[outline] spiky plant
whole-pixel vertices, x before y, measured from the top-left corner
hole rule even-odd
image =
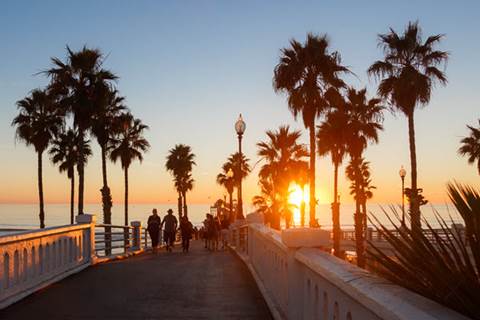
[[[402,228],[399,217],[394,208],[392,210],[396,218],[389,218],[390,222],[395,226],[395,230],[389,230],[375,217],[371,218],[373,223],[380,234],[386,239],[393,249],[395,255],[389,256],[371,242],[368,252],[373,261],[379,264],[377,270],[381,275],[395,283],[475,319],[480,319],[480,193],[471,187],[451,182],[448,186],[448,194],[453,204],[465,223],[465,230],[454,223],[451,215],[447,220],[435,211],[435,215],[439,228],[435,229],[427,219],[422,220],[426,228],[422,233],[415,228],[411,229]]]

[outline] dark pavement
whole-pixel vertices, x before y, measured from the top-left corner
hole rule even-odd
[[[93,266],[83,271],[30,296],[0,312],[0,319],[30,320],[49,319],[271,319],[268,308],[253,279],[244,264],[229,252],[208,252],[199,241],[194,241],[190,253],[184,255],[178,247],[171,253],[161,252],[156,255],[147,254],[123,260]]]

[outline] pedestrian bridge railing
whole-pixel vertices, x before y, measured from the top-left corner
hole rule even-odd
[[[274,319],[334,319],[338,320],[371,319],[467,319],[457,313],[417,294],[389,282],[369,272],[337,258],[327,252],[330,247],[330,232],[326,230],[303,228],[284,230],[280,232],[269,228],[258,222],[260,219],[251,216],[244,223],[238,222],[231,226],[232,248],[247,265],[272,312]]]
[[[77,216],[77,224],[72,225],[17,232],[0,236],[0,310],[28,295],[83,269],[91,265],[118,257],[119,255],[126,256],[142,252],[151,245],[146,232],[139,222],[132,222],[130,226],[122,226],[95,224],[95,216],[86,214]]]

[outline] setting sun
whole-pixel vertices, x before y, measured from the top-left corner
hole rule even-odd
[[[309,195],[308,186],[304,186],[304,191],[298,184],[292,183],[289,188],[289,197],[288,202],[293,205],[294,205],[293,210],[293,225],[300,225],[301,223],[300,208],[301,210],[302,201],[304,201],[307,208],[309,200]]]

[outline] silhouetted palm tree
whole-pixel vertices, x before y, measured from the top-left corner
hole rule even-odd
[[[348,144],[347,149],[352,163],[359,164],[362,162],[362,155],[369,142],[378,143],[378,132],[383,129],[382,123],[383,121],[383,112],[384,108],[380,104],[380,100],[375,98],[367,99],[366,94],[366,89],[357,91],[351,87],[347,92],[347,99],[345,102],[345,109],[348,114],[349,120],[346,130]],[[366,206],[363,198],[359,197],[355,199],[356,209],[354,216],[357,259],[357,264],[361,267],[365,267],[364,244],[364,236],[366,225]],[[354,175],[355,179],[361,179],[362,175],[359,165],[352,166],[356,171]],[[360,180],[353,180],[354,186],[360,189],[362,184]],[[357,189],[354,194],[360,194],[363,190]]]
[[[466,137],[461,140],[461,146],[458,150],[458,153],[463,156],[467,156],[468,164],[473,164],[477,161],[477,170],[480,175],[480,119],[479,122],[479,129],[472,126],[466,126],[470,131],[470,135]]]
[[[289,126],[282,126],[276,131],[266,131],[269,140],[257,143],[258,151],[257,153],[265,163],[262,166],[259,172],[260,181],[264,180],[268,181],[272,186],[273,199],[277,199],[277,195],[280,202],[274,201],[272,209],[273,214],[271,224],[273,228],[280,229],[280,217],[282,213],[276,205],[280,205],[283,209],[284,213],[289,213],[290,208],[288,205],[289,187],[291,182],[293,182],[296,176],[296,171],[301,163],[306,163],[303,159],[309,155],[304,145],[297,142],[301,135],[300,131],[290,131]],[[287,224],[289,223],[287,218]]]
[[[182,194],[183,206],[183,211],[184,215],[188,218],[188,213],[187,198],[186,196],[187,192],[192,190],[194,186],[194,180],[192,177],[191,173],[187,173],[186,175],[181,177],[180,184],[180,189]]]
[[[235,184],[234,177],[233,179],[233,174],[230,176],[228,174],[230,169],[233,173],[233,170],[230,166],[230,165],[227,161],[222,167],[222,172],[217,175],[216,180],[217,183],[225,188],[229,196],[229,221],[233,221],[233,195]]]
[[[54,105],[53,97],[48,92],[39,89],[35,89],[24,99],[17,101],[17,107],[20,113],[12,120],[12,126],[16,126],[16,138],[23,141],[28,146],[33,145],[37,154],[38,172],[39,211],[40,228],[45,228],[45,220],[42,169],[42,157],[43,153],[48,147],[51,142],[58,133],[63,123],[63,115]]]
[[[102,53],[97,49],[91,49],[84,47],[80,50],[76,52],[72,51],[67,45],[67,56],[66,63],[57,58],[52,58],[53,67],[45,72],[51,78],[50,89],[55,95],[59,97],[58,105],[65,112],[73,115],[74,126],[78,131],[80,138],[84,139],[92,126],[94,117],[97,111],[102,109],[107,103],[111,89],[111,82],[116,79],[115,75],[102,67],[104,61]],[[81,161],[78,167],[79,179],[78,213],[83,215],[84,195],[84,165]],[[79,154],[83,154],[82,144],[80,145]]]
[[[251,170],[250,166],[248,162],[251,161],[242,153],[237,152],[232,154],[228,157],[227,162],[232,169],[234,173],[234,181],[237,188],[237,203],[239,198],[239,189],[240,181],[243,181],[247,177]],[[245,218],[237,213],[236,219],[242,219]]]
[[[102,170],[102,175],[103,185],[101,190],[103,211],[103,224],[111,224],[111,214],[112,200],[110,188],[109,189],[107,178],[107,157],[111,147],[110,143],[113,136],[119,129],[119,123],[121,114],[127,110],[126,106],[124,104],[124,97],[119,96],[117,90],[109,90],[105,104],[99,106],[93,115],[93,121],[91,130],[97,141],[100,147],[101,152]]]
[[[186,201],[181,201],[188,190],[188,178],[191,174],[193,167],[196,164],[194,160],[195,158],[195,154],[193,154],[190,146],[182,144],[177,144],[174,148],[170,149],[167,158],[166,165],[166,169],[172,173],[174,180],[175,187],[178,193],[178,212],[180,219],[182,216],[182,205],[183,207],[183,213],[188,216],[188,213],[184,210],[187,210]],[[193,179],[192,182],[192,188],[193,186]]]
[[[110,155],[111,160],[115,162],[119,160],[124,171],[125,187],[125,225],[129,225],[128,214],[128,170],[132,162],[136,159],[143,162],[143,153],[147,152],[150,146],[148,142],[144,137],[144,131],[149,128],[138,119],[134,119],[132,115],[126,114],[123,119],[124,124],[123,129],[112,141],[112,149]]]
[[[411,195],[410,202],[411,222],[412,226],[421,229],[420,212],[417,183],[417,168],[415,138],[414,113],[416,107],[428,104],[430,100],[432,88],[435,82],[446,84],[447,80],[445,73],[438,69],[439,66],[446,63],[448,59],[448,53],[434,48],[443,39],[443,35],[433,35],[423,41],[420,27],[417,22],[409,22],[403,34],[399,35],[391,28],[389,33],[379,35],[379,44],[383,49],[385,56],[384,60],[377,61],[370,66],[367,72],[381,80],[378,90],[378,94],[389,101],[392,106],[407,117],[408,123],[411,169]]]
[[[49,152],[52,162],[58,165],[60,172],[66,172],[71,182],[70,212],[70,221],[72,225],[74,222],[74,201],[75,179],[75,168],[80,160],[80,156],[78,150],[78,145],[82,143],[77,132],[72,129],[68,129],[61,132],[53,142]],[[83,162],[87,162],[87,157],[92,154],[88,140],[83,140]]]
[[[338,106],[331,112],[327,116],[324,122],[320,125],[317,133],[318,151],[319,156],[323,156],[330,154],[332,162],[334,166],[334,176],[333,199],[331,206],[332,212],[333,234],[333,246],[335,255],[341,257],[340,246],[341,231],[340,220],[340,205],[338,197],[338,170],[346,155],[349,141],[348,133],[349,117],[348,112],[343,104]]]
[[[315,225],[315,210],[316,206],[315,189],[315,161],[316,157],[315,138],[315,120],[328,109],[327,97],[336,94],[337,89],[344,86],[344,82],[338,77],[341,73],[349,72],[347,68],[341,65],[340,57],[337,52],[329,53],[329,42],[326,35],[318,36],[309,33],[303,45],[295,40],[290,40],[290,48],[281,49],[280,61],[276,67],[274,73],[273,85],[275,90],[288,93],[288,105],[295,118],[301,114],[305,127],[309,129],[310,152],[310,175],[309,179],[310,197],[310,225]]]

